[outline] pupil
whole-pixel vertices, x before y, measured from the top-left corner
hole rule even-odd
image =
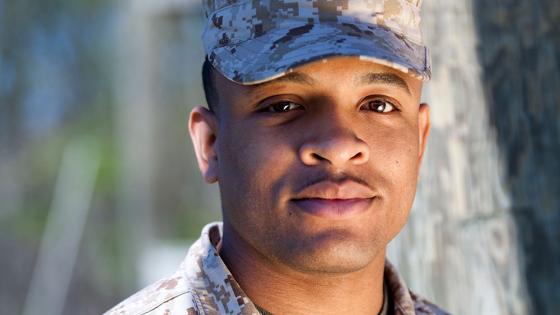
[[[275,108],[276,110],[281,112],[286,111],[290,109],[289,103],[278,103],[280,104],[276,104]]]
[[[379,112],[383,112],[385,108],[385,103],[379,100],[374,100],[373,103],[375,110]]]

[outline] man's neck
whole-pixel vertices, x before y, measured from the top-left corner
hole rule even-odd
[[[253,303],[273,314],[377,314],[381,309],[383,302],[383,290],[384,252],[380,253],[369,265],[362,269],[351,273],[337,274],[305,273],[272,261],[257,253],[255,249],[238,238],[234,234],[224,230],[220,255],[238,283]]]

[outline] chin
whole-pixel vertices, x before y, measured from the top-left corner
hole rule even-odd
[[[302,239],[284,243],[283,250],[279,258],[286,264],[292,268],[301,272],[312,273],[322,273],[337,274],[355,272],[367,267],[379,254],[384,252],[384,241],[369,238],[367,241],[358,239],[354,235],[350,235],[342,231],[329,231],[331,232],[315,236],[309,239]],[[291,243],[290,248],[286,248],[287,243]]]

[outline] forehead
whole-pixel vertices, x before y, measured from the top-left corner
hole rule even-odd
[[[372,61],[364,60],[355,57],[338,56],[323,59],[307,63],[297,67],[282,75],[266,82],[252,85],[243,85],[231,81],[218,74],[217,85],[219,90],[232,97],[239,96],[250,97],[256,94],[276,89],[280,86],[285,87],[325,88],[333,92],[332,88],[341,89],[347,88],[351,91],[356,87],[376,85],[406,93],[413,97],[420,97],[422,81],[408,74]]]

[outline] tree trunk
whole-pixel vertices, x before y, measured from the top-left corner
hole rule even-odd
[[[558,19],[559,4],[551,1],[541,11],[538,5],[520,1],[507,1],[507,6],[495,2],[462,0],[455,1],[433,0],[424,2],[424,30],[433,59],[433,79],[425,88],[425,100],[431,104],[433,125],[419,185],[417,197],[408,226],[390,246],[389,257],[395,261],[412,288],[434,300],[455,314],[524,314],[536,311],[540,314],[553,314],[559,310],[558,291],[559,241],[558,225],[560,205],[559,164],[555,157],[560,152],[559,137],[558,32],[551,31]]]

